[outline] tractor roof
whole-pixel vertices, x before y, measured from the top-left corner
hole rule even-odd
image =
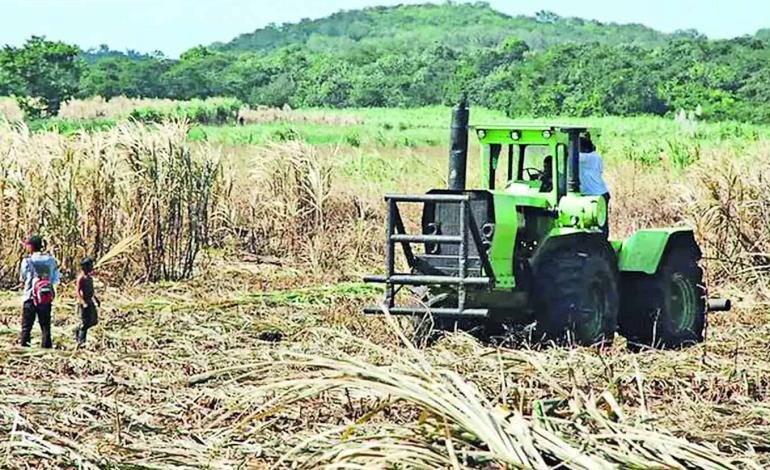
[[[587,131],[595,135],[600,134],[600,129],[592,126],[576,124],[552,123],[544,123],[518,122],[512,121],[502,123],[484,124],[484,123],[472,125],[471,128],[475,130],[479,129],[490,130],[550,130],[556,132]]]

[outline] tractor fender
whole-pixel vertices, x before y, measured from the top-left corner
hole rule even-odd
[[[697,252],[699,259],[701,252],[695,240],[693,230],[687,226],[678,228],[664,228],[639,230],[623,241],[619,251],[619,271],[624,272],[634,272],[652,275],[657,272],[667,248],[674,242],[682,242],[692,246]]]
[[[608,256],[614,259],[615,255],[615,251],[607,240],[602,232],[598,231],[590,231],[572,228],[556,228],[550,231],[531,258],[531,266],[537,266],[538,260],[546,253],[563,247],[590,244],[594,244],[605,248]]]

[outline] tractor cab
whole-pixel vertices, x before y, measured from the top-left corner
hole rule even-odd
[[[481,178],[480,189],[503,191],[510,194],[520,196],[531,205],[544,208],[555,208],[563,197],[569,193],[580,194],[579,171],[579,142],[581,137],[597,136],[598,130],[583,126],[567,126],[512,123],[508,125],[479,125],[472,128],[479,140],[481,147]]]
[[[587,126],[567,125],[530,124],[513,122],[505,125],[478,125],[471,128],[479,140],[481,151],[480,158],[481,178],[479,182],[481,189],[513,200],[526,219],[536,222],[537,227],[531,237],[541,237],[555,226],[550,223],[544,223],[543,214],[551,214],[556,227],[600,231],[607,218],[607,206],[603,197],[583,195],[580,189],[580,142],[582,138],[596,136],[600,130]]]

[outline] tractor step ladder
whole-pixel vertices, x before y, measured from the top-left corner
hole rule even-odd
[[[385,199],[388,205],[386,268],[388,273],[384,276],[366,276],[364,282],[382,283],[386,284],[385,299],[383,305],[365,307],[364,312],[368,314],[380,314],[385,310],[394,315],[422,315],[430,313],[438,316],[451,318],[486,317],[489,313],[487,309],[475,308],[466,308],[467,286],[492,288],[495,281],[490,261],[482,242],[482,237],[470,207],[470,196],[466,194],[426,194],[424,195],[386,195]],[[427,234],[413,235],[406,233],[398,205],[400,203],[451,203],[457,205],[459,212],[459,233],[450,235]],[[408,264],[413,272],[416,267],[416,257],[412,249],[412,243],[459,244],[458,257],[458,275],[428,275],[396,272],[396,244],[401,245]],[[456,308],[433,308],[425,306],[395,306],[395,298],[399,289],[404,285],[415,286],[440,285],[456,288],[458,303]],[[468,252],[469,242],[473,242],[478,252],[481,267],[486,276],[468,276]]]

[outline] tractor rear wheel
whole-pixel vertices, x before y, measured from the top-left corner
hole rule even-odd
[[[678,348],[702,342],[706,316],[706,295],[703,279],[703,272],[699,265],[700,252],[694,242],[684,239],[673,241],[668,247],[656,274],[652,275],[630,274],[622,280],[622,304],[620,320],[620,333],[627,338],[632,349],[637,349],[641,346],[649,346],[659,348]]]
[[[617,260],[614,252],[606,241],[589,241],[558,249],[542,255],[534,271],[533,296],[536,322],[533,339],[537,341],[553,341],[559,344],[576,344],[586,346],[612,344],[616,330],[619,302]]]

